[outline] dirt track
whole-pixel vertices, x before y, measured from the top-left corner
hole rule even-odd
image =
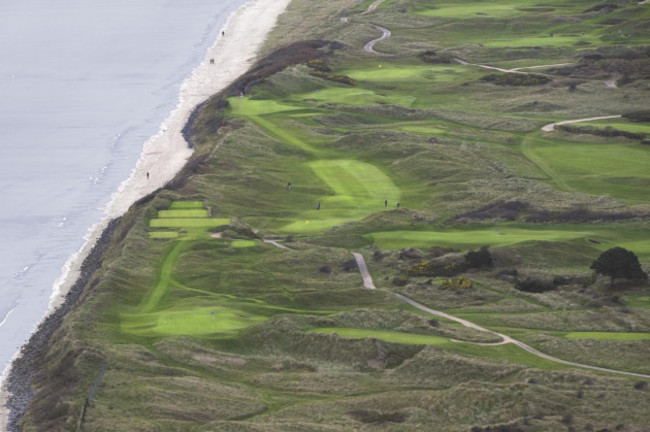
[[[541,358],[558,363],[565,364],[570,366],[588,369],[611,373],[650,379],[650,375],[611,369],[588,365],[569,361],[548,355],[522,342],[500,333],[494,332],[469,321],[463,319],[440,311],[429,308],[401,294],[396,293],[395,296],[399,299],[425,312],[457,322],[467,327],[480,331],[494,334],[502,338],[502,342],[489,345],[496,345],[512,343],[532,354]],[[374,285],[362,255],[357,253],[353,253],[359,265],[359,269],[366,287],[366,280],[369,280],[375,290]]]
[[[621,118],[621,115],[609,115],[611,116],[606,116],[594,117],[578,119],[562,121],[549,124],[542,126],[541,130],[547,132],[553,131],[557,125],[569,124],[576,123],[599,120],[608,119]]]

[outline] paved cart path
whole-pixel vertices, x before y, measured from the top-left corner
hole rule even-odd
[[[594,366],[564,360],[544,353],[522,342],[500,333],[492,331],[469,321],[444,312],[432,309],[401,294],[394,294],[399,299],[422,311],[457,322],[467,327],[480,331],[494,334],[502,338],[502,342],[496,344],[501,344],[512,343],[532,354],[550,361],[576,367],[600,371],[605,372],[649,379],[650,375],[638,373],[617,370]],[[362,255],[354,252],[353,254],[359,265],[360,272],[364,281],[364,286],[368,287],[365,280],[369,280],[372,285],[371,289],[375,289],[375,287]]]

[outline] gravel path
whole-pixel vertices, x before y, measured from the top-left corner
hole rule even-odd
[[[458,58],[454,58],[454,61],[461,64],[462,65],[466,65],[478,67],[486,69],[494,70],[506,73],[524,74],[528,74],[529,73],[513,69],[505,69],[486,65],[476,64],[470,63],[465,61]]]
[[[352,253],[356,261],[358,266],[364,283],[364,287],[368,289],[375,290],[376,288],[367,268],[365,261],[363,257],[360,253]]]
[[[386,0],[377,0],[371,4],[362,14],[362,15],[367,14],[371,12],[375,11],[378,6]]]
[[[381,31],[382,32],[382,36],[367,43],[364,47],[364,51],[371,53],[378,54],[382,54],[377,52],[374,49],[375,44],[391,36],[391,31],[383,27],[377,25],[373,25],[376,29]]]
[[[515,68],[510,69],[510,71],[519,71],[523,69],[533,69],[546,68],[560,66],[564,66],[574,64],[572,63],[560,63],[558,64],[541,65],[535,66],[531,66]]]
[[[562,121],[549,124],[542,126],[541,130],[547,132],[553,131],[557,125],[576,123],[583,122],[600,120],[607,119],[621,118],[621,115],[609,115],[611,116],[606,116],[594,117],[578,119]]]
[[[522,342],[503,334],[492,331],[464,319],[451,315],[447,313],[429,308],[401,294],[396,293],[395,296],[399,299],[421,310],[430,314],[448,319],[459,323],[466,327],[480,331],[494,334],[502,338],[502,341],[495,344],[480,344],[483,345],[498,345],[510,343],[514,344],[534,355],[547,360],[576,367],[611,373],[650,379],[650,375],[638,373],[617,370],[594,366],[568,361],[543,353],[536,349]],[[362,255],[357,253],[353,253],[359,267],[360,272],[364,280],[364,286],[369,289],[375,289],[375,287]],[[367,279],[373,288],[370,288],[366,284]]]
[[[378,38],[371,41],[364,45],[364,51],[375,54],[382,54],[375,51],[374,48],[375,44],[391,36],[391,31],[385,28],[374,24],[370,24],[378,30],[382,32],[382,36]],[[379,5],[386,0],[378,0],[369,5],[365,11],[360,14],[363,15],[370,13],[376,10]],[[344,23],[350,23],[350,19],[347,17],[342,17],[341,20]]]
[[[295,251],[295,249],[290,248],[277,242],[278,241],[270,240],[263,240],[264,242],[272,245],[278,248],[289,251]]]

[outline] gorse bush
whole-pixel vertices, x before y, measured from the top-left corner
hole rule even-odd
[[[470,289],[474,286],[472,280],[468,278],[463,276],[458,276],[460,277],[456,277],[449,279],[447,279],[442,282],[441,286],[446,289],[452,289],[461,290]]]
[[[330,67],[325,63],[321,60],[317,59],[315,60],[311,60],[307,62],[307,66],[312,69],[323,72],[330,72],[332,71]]]
[[[433,261],[425,261],[409,268],[406,272],[408,275],[415,276],[422,276],[433,277],[437,276],[448,277],[452,277],[464,272],[468,269],[467,263],[444,263]]]
[[[310,75],[323,79],[339,83],[355,86],[358,85],[356,81],[349,77],[344,75],[336,75],[318,70],[316,70],[312,72],[311,71]]]

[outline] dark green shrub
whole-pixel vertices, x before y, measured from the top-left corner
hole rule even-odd
[[[483,246],[477,251],[469,251],[464,257],[467,264],[469,268],[491,267],[493,264],[492,256],[488,249],[488,246]]]
[[[632,121],[641,122],[650,122],[650,110],[638,110],[640,111],[635,111],[626,113],[621,116]]]
[[[453,57],[448,55],[443,54],[439,54],[430,50],[428,50],[418,54],[418,58],[424,62],[434,64],[448,64],[453,62]]]
[[[481,81],[488,82],[496,85],[523,86],[531,86],[542,85],[552,81],[551,79],[541,75],[529,74],[501,73],[503,74],[491,74],[481,78]]]
[[[553,290],[555,288],[552,281],[538,279],[536,278],[529,277],[522,279],[517,279],[515,282],[515,288],[521,291],[535,293],[540,293]]]

